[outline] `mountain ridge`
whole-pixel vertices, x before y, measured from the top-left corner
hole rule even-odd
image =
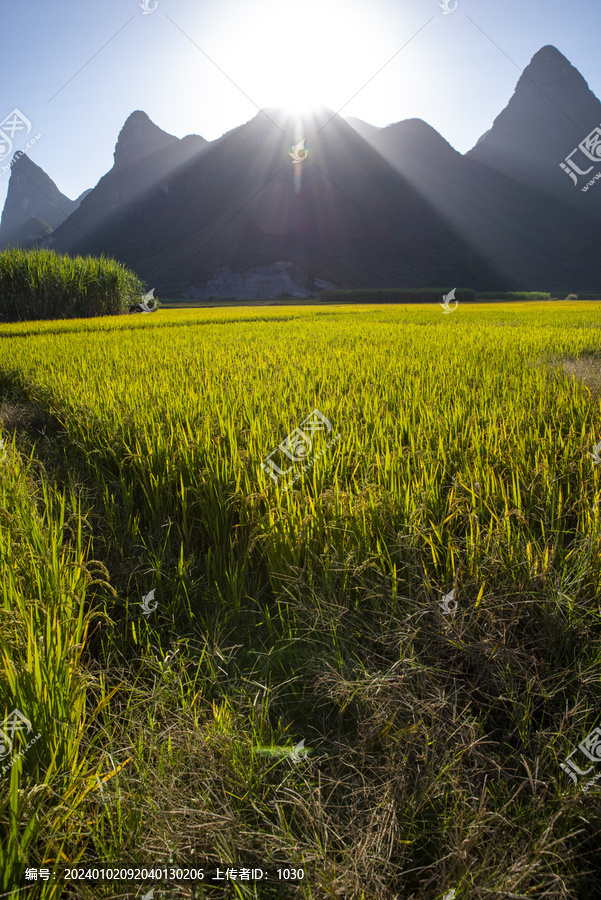
[[[40,239],[41,245],[68,253],[109,253],[136,270],[148,283],[159,285],[162,296],[209,296],[216,290],[243,295],[261,282],[275,297],[286,291],[307,297],[325,283],[342,287],[419,286],[443,283],[503,290],[554,287],[570,290],[594,291],[601,280],[601,265],[589,251],[600,229],[601,193],[576,191],[559,164],[601,119],[601,104],[576,68],[553,46],[539,49],[520,77],[511,98],[473,148],[463,155],[424,120],[412,117],[379,129],[351,116],[348,120],[321,106],[296,129],[298,117],[286,109],[267,107],[211,143],[194,134],[179,139],[157,127],[141,109],[130,115],[118,135],[112,168],[53,231]],[[294,163],[291,149],[304,139],[305,153]],[[577,111],[567,125],[564,107]]]
[[[23,228],[30,219],[37,218],[53,229],[59,227],[78,207],[88,192],[84,192],[75,200],[71,200],[59,190],[54,181],[24,153],[18,153],[13,156],[8,190],[0,224],[0,247],[8,246],[17,233],[21,232]]]

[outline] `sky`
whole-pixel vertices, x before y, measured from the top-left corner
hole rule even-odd
[[[112,167],[115,143],[126,118],[135,110],[144,110],[158,127],[178,137],[196,133],[211,141],[254,117],[261,108],[278,106],[298,109],[321,103],[344,116],[355,116],[379,127],[409,118],[423,118],[462,154],[473,146],[507,104],[523,69],[542,46],[554,44],[582,74],[592,91],[601,99],[601,71],[598,64],[597,0],[440,0],[45,0],[5,4],[0,16],[3,79],[0,108],[0,124],[18,110],[12,150],[0,163],[0,207],[4,206],[13,152],[25,150],[71,200],[92,186]]]

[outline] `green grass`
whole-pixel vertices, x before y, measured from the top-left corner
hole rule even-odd
[[[198,886],[195,897],[335,898],[354,900],[438,900],[455,887],[457,897],[525,897],[591,900],[598,895],[601,807],[595,788],[584,794],[558,766],[599,722],[601,541],[600,472],[589,455],[601,438],[598,381],[575,376],[601,367],[599,303],[465,304],[445,316],[438,305],[159,311],[153,315],[0,325],[0,415],[9,455],[0,466],[0,556],[4,590],[0,627],[0,716],[17,706],[43,737],[1,778],[0,861],[5,896],[15,897],[24,866],[169,865],[305,868],[303,882],[238,884],[229,891]],[[270,479],[260,464],[316,407],[333,423],[331,435],[314,435],[314,464],[291,488]],[[31,898],[144,896],[151,884],[132,885],[31,886]],[[443,616],[440,598],[455,588],[456,614]],[[154,589],[157,607],[145,616],[140,603]],[[173,884],[167,896],[189,898],[191,889]],[[296,762],[291,751],[304,739],[308,753]]]

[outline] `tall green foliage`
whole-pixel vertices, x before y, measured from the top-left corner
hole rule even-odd
[[[385,289],[346,289],[322,291],[318,297],[322,301],[336,303],[350,302],[355,303],[422,303],[436,301],[440,302],[445,294],[449,292],[449,288],[389,288]],[[470,289],[456,288],[454,298],[459,301],[475,301],[476,292]]]
[[[142,283],[134,273],[115,260],[106,258],[62,256],[46,249],[26,251],[14,248],[0,254],[0,321],[25,321],[38,319],[83,318],[126,313],[144,294]]]
[[[500,292],[478,293],[478,300],[501,300],[527,302],[546,301],[551,300],[551,294],[546,292],[534,291],[528,292],[524,291],[518,292]]]

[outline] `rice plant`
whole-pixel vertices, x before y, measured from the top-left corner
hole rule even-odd
[[[446,317],[438,305],[161,311],[149,316],[0,325],[0,415],[9,456],[0,467],[4,609],[1,624],[0,714],[22,703],[44,736],[4,777],[0,827],[8,865],[5,892],[23,885],[24,866],[69,863],[263,868],[265,880],[218,885],[167,878],[171,896],[431,900],[456,889],[456,897],[595,898],[601,874],[597,851],[601,820],[594,788],[583,794],[558,765],[598,725],[601,646],[598,597],[601,584],[600,482],[593,449],[601,442],[599,389],[587,373],[600,367],[598,303],[464,303]],[[313,431],[295,459],[279,450],[315,409],[332,428]],[[63,896],[119,897],[151,888],[145,885],[77,884]],[[273,453],[285,475],[272,478],[263,464]],[[29,888],[31,897],[61,897],[39,882]],[[304,879],[282,880],[283,869],[303,870]],[[452,613],[440,602],[454,592]]]

